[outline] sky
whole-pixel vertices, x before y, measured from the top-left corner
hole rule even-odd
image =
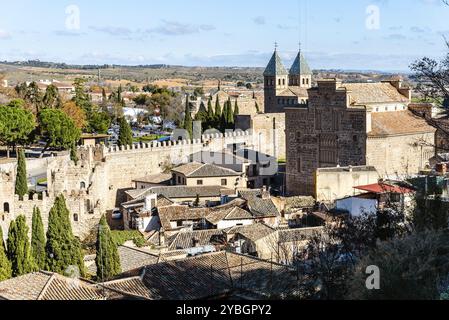
[[[288,69],[299,48],[299,43],[312,69],[374,70],[389,71],[406,71],[413,60],[426,56],[441,58],[446,50],[443,35],[449,36],[449,6],[442,5],[442,0],[246,0],[131,0],[121,1],[99,0],[39,0],[0,0],[0,60],[10,61],[36,59],[48,61],[82,64],[122,64],[126,65],[159,64],[194,66],[217,66],[262,67],[267,64],[277,41],[279,53]]]

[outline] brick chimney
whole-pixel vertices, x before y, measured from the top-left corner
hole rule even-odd
[[[264,200],[270,199],[271,197],[270,191],[266,189],[268,188],[265,185],[262,189],[261,198]]]
[[[165,246],[165,229],[163,228],[161,228],[159,232],[159,245],[161,246]]]
[[[391,79],[387,81],[383,81],[389,83],[397,89],[399,93],[400,93],[406,97],[410,102],[412,98],[412,92],[411,88],[402,86],[403,82],[403,80],[399,75],[398,77],[394,77]]]

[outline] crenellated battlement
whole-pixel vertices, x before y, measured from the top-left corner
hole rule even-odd
[[[129,146],[119,146],[107,147],[99,145],[95,146],[82,146],[78,147],[78,153],[87,154],[97,152],[102,152],[103,156],[124,152],[128,153],[134,151],[144,151],[148,152],[157,151],[162,151],[171,152],[173,148],[178,148],[184,146],[190,147],[194,146],[203,147],[205,143],[209,145],[215,143],[218,145],[230,144],[240,139],[249,142],[252,140],[252,133],[249,131],[238,131],[222,133],[215,133],[202,135],[201,139],[189,139],[174,141],[169,141],[159,142],[155,141],[148,143],[142,143]]]

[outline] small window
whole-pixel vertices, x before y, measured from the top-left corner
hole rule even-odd
[[[221,182],[222,187],[223,186],[227,186],[228,184],[227,179],[222,179]]]
[[[86,183],[85,182],[81,182],[80,184],[80,188],[83,189],[87,188],[86,187]]]
[[[74,214],[73,217],[74,222],[78,222],[79,221],[79,217],[78,214]]]
[[[282,82],[283,84],[284,86],[285,84],[285,80],[284,78]]]
[[[203,184],[203,180],[197,180],[197,184],[198,186],[202,186]]]
[[[183,221],[177,221],[177,227],[182,227],[183,225]]]
[[[3,205],[3,212],[6,213],[10,213],[10,206],[8,202],[5,202]]]

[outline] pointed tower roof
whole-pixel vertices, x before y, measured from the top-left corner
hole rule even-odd
[[[290,75],[309,75],[313,74],[308,64],[301,51],[299,51],[297,56],[290,70]]]
[[[285,68],[280,57],[277,52],[277,50],[275,50],[273,55],[270,61],[267,66],[263,75],[266,76],[275,76],[288,75],[288,73]]]

